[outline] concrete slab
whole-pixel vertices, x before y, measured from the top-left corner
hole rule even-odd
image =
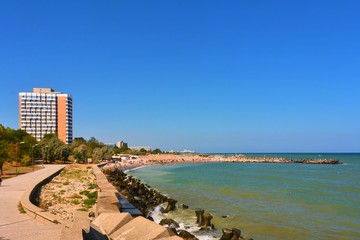
[[[172,237],[159,238],[158,240],[184,240],[180,237],[176,236],[172,236]]]
[[[164,227],[157,224],[156,223],[146,219],[143,217],[136,217],[136,218],[125,225],[121,228],[114,232],[110,235],[110,239],[115,240],[149,240],[162,238],[167,237],[171,237],[169,234],[168,230]]]
[[[105,212],[96,217],[92,223],[105,231],[105,233],[109,235],[116,231],[120,228],[134,219],[133,218],[129,213],[109,213]]]
[[[73,226],[71,227],[76,227],[85,230],[87,232],[89,231],[90,225],[89,215],[88,212],[80,211],[76,211],[74,214],[74,219]]]

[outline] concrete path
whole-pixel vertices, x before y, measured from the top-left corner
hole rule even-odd
[[[45,168],[40,170],[8,179],[3,180],[0,190],[0,240],[21,240],[25,239],[30,240],[43,240],[47,239],[58,240],[60,237],[62,226],[53,224],[43,224],[32,218],[25,213],[23,214],[20,213],[17,206],[24,192],[36,183],[54,173],[65,166],[63,165],[45,165]]]

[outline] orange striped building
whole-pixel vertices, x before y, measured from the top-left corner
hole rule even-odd
[[[39,142],[46,133],[57,133],[60,140],[67,144],[71,143],[73,138],[72,117],[72,96],[68,94],[57,92],[50,88],[34,88],[32,92],[19,92],[19,120],[20,128],[24,130],[36,138]]]

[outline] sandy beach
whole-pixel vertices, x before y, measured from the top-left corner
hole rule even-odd
[[[218,162],[226,162],[249,163],[293,163],[316,164],[342,164],[338,160],[332,159],[307,159],[295,160],[284,158],[258,157],[251,157],[243,155],[228,156],[222,155],[209,155],[199,154],[189,155],[167,154],[149,154],[151,155],[137,156],[130,156],[127,160],[123,161],[117,161],[114,163],[109,163],[104,167],[118,167],[123,170],[129,170],[143,166],[163,164],[197,163]]]

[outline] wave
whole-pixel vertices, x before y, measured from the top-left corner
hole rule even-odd
[[[187,231],[192,234],[200,240],[211,240],[218,239],[218,237],[214,237],[215,232],[211,231],[212,230],[207,230],[201,233],[199,232],[199,228],[195,223],[190,223],[190,221],[183,221],[183,219],[175,217],[170,216],[170,214],[164,213],[161,212],[162,208],[163,210],[166,204],[162,204],[157,206],[154,210],[149,213],[149,216],[153,218],[154,222],[158,223],[159,224],[162,219],[167,218],[171,218],[176,221],[179,225],[180,227],[176,230],[183,230]],[[175,212],[178,211],[177,209]]]

